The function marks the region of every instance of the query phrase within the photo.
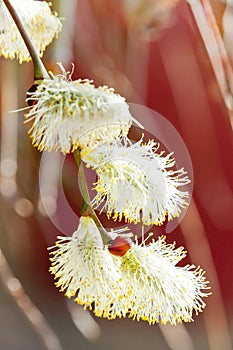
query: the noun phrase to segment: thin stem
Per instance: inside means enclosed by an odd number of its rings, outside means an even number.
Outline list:
[[[42,61],[39,56],[39,55],[34,46],[30,38],[23,25],[21,20],[18,15],[16,11],[9,0],[3,0],[15,23],[22,37],[32,59],[34,67],[34,79],[37,80],[46,79],[50,78],[46,70]]]
[[[93,219],[95,223],[98,228],[104,243],[107,244],[111,239],[107,232],[102,225],[91,205],[91,201],[90,198],[84,170],[80,154],[80,149],[78,149],[73,152],[74,159],[78,170],[79,183],[82,197],[83,200],[82,205],[80,211],[81,215],[85,216],[89,216]]]
[[[89,203],[90,203],[90,198],[86,181],[85,177],[84,170],[81,159],[80,154],[80,150],[78,149],[73,152],[75,162],[78,170],[79,176],[80,187],[81,193],[83,200],[82,205],[80,210],[81,214],[85,215],[89,215],[91,211],[91,207]]]

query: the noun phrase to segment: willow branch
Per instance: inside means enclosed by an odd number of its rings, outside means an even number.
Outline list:
[[[3,0],[15,23],[28,49],[30,55],[32,59],[34,66],[34,76],[35,80],[45,79],[50,79],[50,78],[43,64],[43,63],[38,54],[21,21],[17,13],[14,8],[11,4],[9,0]],[[107,243],[109,240],[108,234],[104,229],[100,221],[96,215],[90,204],[90,199],[88,190],[84,171],[81,160],[80,154],[80,150],[76,150],[74,153],[74,157],[75,161],[79,174],[81,193],[83,200],[82,205],[80,211],[82,215],[88,215],[93,218],[100,232],[104,242]]]

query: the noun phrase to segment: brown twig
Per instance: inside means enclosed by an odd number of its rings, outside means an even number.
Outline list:
[[[33,45],[31,40],[22,23],[22,22],[14,8],[9,0],[3,0],[15,23],[22,37],[32,59],[34,67],[34,78],[35,80],[39,80],[47,78],[49,78],[49,76],[45,68],[41,59],[40,58],[38,53]]]

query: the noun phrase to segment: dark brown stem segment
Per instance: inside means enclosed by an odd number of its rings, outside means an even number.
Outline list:
[[[93,219],[95,223],[98,228],[104,243],[107,244],[111,239],[102,225],[91,205],[90,201],[91,202],[87,185],[86,178],[84,171],[84,168],[81,159],[80,153],[81,149],[76,149],[73,153],[74,158],[78,171],[79,182],[81,194],[83,199],[82,204],[80,211],[81,216],[89,216]]]
[[[14,8],[9,0],[3,0],[15,23],[26,45],[32,59],[34,67],[34,79],[37,80],[46,79],[50,78],[44,66],[42,61],[39,56],[39,55],[31,41],[31,40],[22,23],[22,22]]]

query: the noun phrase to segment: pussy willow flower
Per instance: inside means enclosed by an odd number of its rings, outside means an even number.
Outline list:
[[[129,108],[124,98],[119,95],[114,93],[114,90],[105,86],[101,86],[96,88],[89,79],[72,81],[70,75],[64,71],[63,67],[60,64],[63,74],[54,77],[50,80],[44,79],[36,91],[28,98],[28,101],[32,100],[36,102],[25,117],[29,120],[33,119],[33,124],[30,130],[33,145],[40,150],[59,150],[66,153],[79,147],[87,147],[92,146],[97,143],[107,142],[117,137],[122,133],[127,134],[132,122],[133,118],[129,112]]]
[[[61,21],[56,17],[56,13],[52,14],[50,9],[50,5],[45,1],[23,0],[11,0],[11,4],[15,9],[21,19],[22,23],[37,51],[42,56],[43,52],[62,28]],[[0,0],[0,54],[6,58],[14,59],[18,59],[19,63],[30,60],[31,58],[24,42],[13,20],[4,3],[4,1]]]
[[[120,221],[124,218],[128,222],[136,223],[141,222],[145,225],[161,225],[167,217],[170,220],[180,215],[181,209],[187,206],[186,200],[189,195],[187,191],[182,191],[180,188],[190,182],[183,169],[174,169],[175,161],[170,154],[164,156],[163,152],[157,152],[159,146],[152,140],[144,145],[141,140],[134,144],[126,138],[122,138],[113,143],[102,145],[93,149],[82,149],[81,156],[83,160],[96,171],[98,178],[94,188],[98,192],[92,201],[93,207],[107,212],[107,216]]]
[[[184,267],[179,267],[175,265],[185,257],[186,253],[181,246],[175,250],[175,244],[167,244],[164,237],[160,237],[156,242],[152,242],[148,245],[133,244],[127,252],[121,259],[121,264],[120,268],[129,290],[129,295],[127,299],[127,306],[129,310],[129,317],[138,320],[144,320],[152,324],[159,322],[163,324],[170,323],[174,325],[181,322],[191,322],[193,313],[197,314],[204,310],[205,304],[202,297],[206,297],[211,294],[205,291],[209,288],[202,269],[193,265],[187,265]]]
[[[55,275],[56,285],[69,298],[74,296],[76,302],[91,310],[93,308],[96,316],[104,317],[110,319],[117,317],[125,316],[126,312],[122,299],[124,297],[123,282],[117,266],[113,261],[112,256],[109,252],[106,246],[104,246],[99,231],[94,222],[90,217],[81,217],[78,229],[74,233],[72,237],[59,237],[55,246],[48,249],[53,249],[52,254],[50,272]]]

